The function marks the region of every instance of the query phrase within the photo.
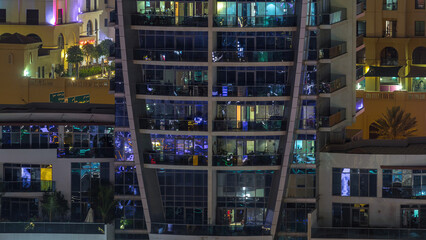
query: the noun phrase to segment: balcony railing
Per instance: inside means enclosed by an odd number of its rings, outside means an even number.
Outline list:
[[[280,165],[282,156],[277,154],[273,154],[255,153],[256,154],[240,155],[213,155],[213,166],[271,166]]]
[[[339,76],[330,82],[321,82],[320,86],[319,87],[319,93],[332,93],[346,86],[346,76],[342,75],[343,76]]]
[[[4,181],[0,183],[2,187],[4,192],[50,192],[55,191],[55,182],[53,181],[39,181],[30,180],[26,181]]]
[[[96,148],[74,147],[65,147],[63,148],[58,148],[57,151],[57,158],[114,158],[114,148],[112,147]]]
[[[323,13],[321,16],[321,24],[330,25],[343,21],[347,19],[347,13],[345,8],[341,8],[343,9],[337,9],[335,10],[331,13]]]
[[[323,48],[319,50],[319,59],[332,59],[343,54],[347,52],[347,46],[346,42],[342,42],[338,44],[329,48]]]
[[[154,152],[152,153],[143,153],[144,163],[149,164],[156,164],[175,165],[196,166],[207,166],[208,160],[207,161],[207,156],[201,155],[184,154],[184,155],[171,154],[159,153]]]
[[[365,3],[363,2],[359,2],[358,4],[357,2],[356,14],[358,15],[364,12],[365,8]]]
[[[311,239],[319,239],[323,238],[328,239],[426,239],[426,230],[422,229],[405,229],[391,228],[393,229],[385,228],[339,228],[312,228]]]
[[[277,50],[275,51],[214,51],[212,54],[213,62],[274,62],[289,61],[293,61],[294,57],[294,50]]]
[[[356,69],[356,78],[357,80],[361,79],[364,75],[364,67],[362,66],[357,66]]]
[[[356,47],[359,47],[364,44],[364,35],[360,34],[362,35],[358,35],[356,39]]]
[[[141,83],[136,83],[136,93],[146,95],[153,95],[176,96],[208,96],[208,89],[207,85],[186,85],[182,86],[170,85],[157,84]]]
[[[65,223],[57,222],[0,222],[0,233],[45,233],[68,234],[105,234],[105,224],[95,223],[79,223],[63,222]]]
[[[214,26],[217,27],[291,27],[296,26],[297,22],[297,18],[293,15],[285,16],[240,16],[242,17],[227,15],[215,15],[214,18]]]
[[[221,226],[217,225],[200,225],[178,224],[152,223],[151,226],[151,234],[161,234],[184,235],[195,235],[218,236],[262,236],[271,235],[270,230],[261,226],[247,226],[249,225],[241,226],[229,226],[225,225]]]
[[[426,199],[426,189],[421,187],[414,187],[416,188],[410,187],[383,187],[382,190],[382,194],[383,198],[392,198],[413,199]]]
[[[397,10],[398,6],[397,2],[393,2],[395,3],[384,3],[383,6],[383,10]]]
[[[260,86],[234,86],[230,85],[218,86],[213,86],[213,96],[222,97],[261,97],[286,96],[290,96],[291,91],[291,87],[289,85],[271,84],[271,85],[259,87]]]
[[[207,16],[177,16],[155,15],[148,15],[136,14],[131,16],[131,21],[132,25],[158,26],[178,26],[199,27],[208,27],[208,20]]]
[[[159,119],[145,118],[141,118],[139,119],[140,127],[141,129],[160,130],[186,131],[208,131],[207,121],[196,122],[195,120],[190,120],[168,119]]]
[[[242,131],[285,131],[286,127],[286,120],[266,120],[248,121],[226,120],[214,120],[214,131],[233,131],[237,132]]]
[[[337,112],[329,116],[320,116],[320,120],[319,125],[321,127],[332,127],[346,119],[346,109],[338,109]]]
[[[154,50],[138,49],[134,49],[134,60],[155,61],[176,61],[199,62],[207,62],[208,58],[207,59],[208,54],[207,51],[193,51],[171,50]]]

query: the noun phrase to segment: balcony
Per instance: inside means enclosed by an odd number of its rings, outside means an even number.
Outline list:
[[[356,46],[357,48],[363,45],[364,43],[364,36],[362,33],[360,36],[359,34],[356,38]]]
[[[215,15],[214,18],[214,27],[295,27],[297,24],[297,20],[296,16],[292,15],[288,16],[245,16],[237,17],[239,16],[221,15]]]
[[[213,59],[213,62],[276,62],[289,61],[293,61],[294,57],[294,50],[283,50],[281,51],[277,50],[275,51],[213,51],[212,55]]]
[[[356,10],[356,14],[359,15],[363,13],[365,11],[366,7],[366,3],[362,1],[360,1],[357,3]]]
[[[329,82],[321,82],[319,88],[319,92],[320,94],[323,93],[327,94],[332,93],[336,91],[345,87],[346,87],[346,76],[344,75],[337,75],[339,76],[333,76],[332,79],[335,79]]]
[[[385,228],[333,228],[311,228],[311,239],[426,239],[426,230],[422,229],[405,229],[391,228],[393,229]]]
[[[176,96],[193,96],[204,97],[208,96],[208,85],[186,85],[182,86],[170,85],[157,84],[141,83],[136,83],[136,94],[151,95]]]
[[[139,121],[140,127],[141,129],[156,130],[160,130],[183,131],[208,131],[207,121],[202,120],[198,122],[194,120],[190,120],[168,119],[164,119],[140,118]]]
[[[332,59],[346,53],[347,51],[347,46],[346,42],[334,42],[333,46],[332,46],[328,48],[321,48],[319,51],[319,59]]]
[[[361,79],[364,75],[364,67],[362,66],[357,66],[356,69],[356,78],[357,80]]]
[[[321,24],[326,25],[332,25],[343,21],[347,19],[347,12],[345,8],[336,8],[333,10],[332,8],[331,13],[323,13],[321,16]]]
[[[383,187],[382,190],[382,194],[383,198],[391,198],[410,199],[426,199],[425,188],[419,187]]]
[[[4,181],[0,183],[3,192],[50,192],[55,191],[55,182],[53,181],[37,181],[29,180],[27,181]]]
[[[214,236],[268,236],[271,234],[269,229],[262,226],[250,226],[246,225],[244,226],[210,225],[200,225],[178,224],[156,223],[151,223],[151,234],[183,235]]]
[[[332,112],[332,114],[328,116],[320,116],[319,125],[321,127],[332,127],[345,120],[346,118],[346,109],[338,109],[330,112]]]
[[[257,131],[285,131],[286,127],[286,120],[266,120],[248,121],[226,120],[214,120],[213,127],[214,131],[240,132]]]
[[[106,229],[106,225],[98,223],[79,223],[63,222],[65,223],[57,222],[0,222],[0,233],[28,233],[41,234],[45,233],[54,234],[100,234],[105,235]],[[76,240],[80,237],[75,236]],[[57,238],[61,238],[58,235]]]
[[[153,61],[173,61],[196,62],[208,62],[208,54],[207,50],[205,51],[193,51],[171,50],[154,50],[138,49],[134,49],[134,60]]]
[[[213,166],[275,166],[281,164],[282,155],[275,154],[255,153],[254,154],[240,155],[230,155],[232,154],[224,155],[213,155]]]
[[[230,85],[218,86],[213,86],[213,96],[216,97],[273,97],[290,96],[291,92],[291,86],[288,85],[272,84],[271,85],[259,87],[257,86],[234,86]]]
[[[146,15],[136,14],[131,16],[131,21],[132,25],[155,26],[171,26],[194,27],[208,27],[208,20],[207,16],[177,16],[155,15]]]
[[[64,148],[58,148],[57,151],[57,158],[114,158],[114,148],[112,147],[95,148],[73,147],[66,147]]]
[[[170,154],[151,152],[153,153],[144,153],[143,155],[144,163],[147,164],[157,164],[172,165],[195,166],[207,166],[208,161],[207,156],[200,155],[184,154],[185,155]]]

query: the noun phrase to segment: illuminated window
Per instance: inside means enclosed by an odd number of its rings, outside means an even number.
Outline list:
[[[425,9],[425,0],[415,0],[415,9]]]
[[[365,197],[376,197],[377,193],[377,170],[373,169],[360,169],[338,168],[333,168],[333,175],[332,179],[333,183],[332,188],[334,196],[341,196],[352,197],[356,196]]]
[[[398,0],[383,0],[383,10],[397,10],[398,6]]]
[[[298,137],[296,141],[295,139],[293,154],[293,163],[298,164],[315,164],[316,160],[316,136],[314,135],[298,135]]]

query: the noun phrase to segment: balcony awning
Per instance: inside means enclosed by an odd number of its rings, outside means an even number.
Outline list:
[[[395,67],[382,67],[370,66],[368,71],[365,75],[365,77],[399,77],[399,71],[401,68],[401,66]]]
[[[421,77],[426,77],[426,67],[411,66],[410,68],[410,72],[409,73],[406,77],[406,78]]]

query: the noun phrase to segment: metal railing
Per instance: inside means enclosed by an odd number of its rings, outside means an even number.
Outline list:
[[[217,86],[213,86],[213,96],[222,97],[255,97],[286,96],[290,96],[291,89],[290,85],[273,84],[266,86],[235,86],[229,85]]]
[[[68,234],[105,234],[105,224],[95,223],[82,223],[60,222],[0,222],[0,233],[45,233]]]
[[[55,182],[53,181],[38,181],[30,180],[30,179],[27,181],[4,181],[0,182],[1,187],[2,185],[2,190],[5,192],[50,192],[55,191]]]
[[[294,57],[294,50],[276,50],[274,51],[213,51],[212,55],[213,59],[213,62],[274,62],[289,61],[293,61]]]
[[[347,12],[345,8],[341,8],[343,9],[337,9],[331,13],[323,13],[320,20],[321,22],[321,24],[330,25],[340,22],[341,22],[347,19]]]
[[[363,2],[359,2],[358,4],[357,2],[356,10],[356,14],[358,15],[363,13],[365,9],[365,3]]]
[[[322,127],[332,127],[346,119],[346,109],[338,109],[336,113],[332,114],[329,116],[320,116],[319,126]]]
[[[63,148],[58,148],[57,151],[57,158],[114,158],[114,148],[112,147],[96,148],[74,147],[65,147]]]
[[[215,15],[214,18],[214,27],[292,27],[297,25],[297,20],[296,16],[292,15],[284,16],[245,16],[223,15]]]
[[[208,27],[208,16],[178,16],[156,15],[149,15],[135,14],[131,16],[131,21],[132,25],[158,26],[176,26],[199,27]]]
[[[421,187],[383,187],[382,190],[382,194],[383,198],[391,198],[412,199],[426,199],[426,195],[422,194],[424,193],[426,189]]]
[[[179,224],[155,223],[151,223],[151,233],[154,234],[194,235],[219,236],[262,236],[271,235],[270,230],[271,229],[265,228],[262,226],[229,226],[225,225],[221,226],[217,225],[201,225]]]
[[[356,47],[359,47],[363,45],[364,43],[364,36],[362,33],[360,36],[359,34],[356,38]]]
[[[319,93],[332,93],[346,86],[346,76],[342,75],[343,76],[339,76],[330,82],[321,82],[320,86],[319,87]]]
[[[391,228],[393,229],[385,228],[340,228],[336,227],[334,228],[312,228],[311,235],[311,239],[316,239],[320,238],[333,239],[333,238],[340,239],[426,239],[426,230],[422,229],[405,229]]]
[[[282,155],[275,154],[253,153],[255,154],[239,155],[213,155],[213,166],[271,166],[280,165],[281,161]]]
[[[347,52],[347,46],[346,42],[342,42],[338,44],[329,48],[323,48],[319,50],[319,59],[331,59],[341,55]]]
[[[203,51],[197,51],[175,50],[156,50],[138,49],[134,49],[134,60],[155,61],[182,61],[203,62],[207,62],[208,58],[208,54],[207,50]]]
[[[216,131],[272,131],[285,131],[286,127],[286,120],[264,120],[248,121],[226,120],[213,120],[213,130]]]
[[[208,160],[207,156],[203,155],[184,154],[184,155],[171,154],[152,152],[154,153],[143,153],[144,163],[149,164],[156,164],[175,165],[198,166],[207,166],[208,162]]]
[[[153,95],[176,96],[208,96],[208,85],[186,85],[182,86],[170,85],[157,84],[143,83],[136,83],[136,94]]]
[[[139,119],[140,127],[141,129],[160,130],[165,130],[188,131],[208,131],[208,126],[206,121],[201,121],[203,122],[198,123],[193,120],[189,120],[167,119],[161,119],[145,118],[141,118]]]

